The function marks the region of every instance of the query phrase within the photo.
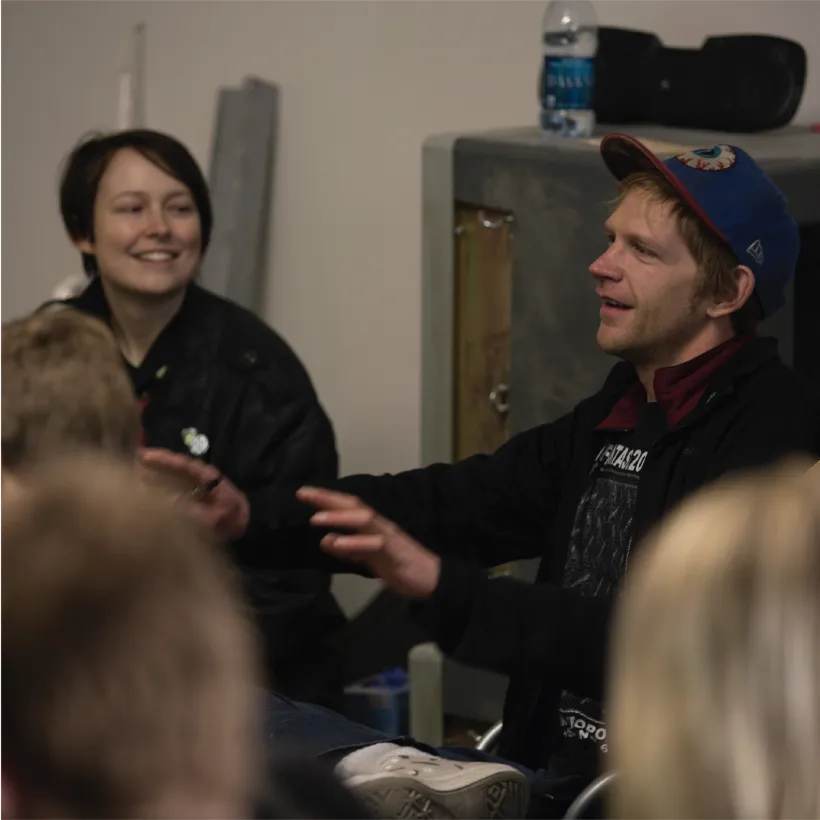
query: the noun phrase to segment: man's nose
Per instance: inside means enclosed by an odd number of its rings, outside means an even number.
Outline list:
[[[622,277],[621,268],[618,262],[614,243],[589,266],[589,270],[592,276],[597,279],[609,279],[618,280]]]

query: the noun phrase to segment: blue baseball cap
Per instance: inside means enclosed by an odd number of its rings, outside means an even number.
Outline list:
[[[689,151],[662,161],[637,139],[627,134],[614,133],[603,137],[600,148],[605,164],[617,179],[621,180],[634,172],[652,170],[660,172],[705,225],[731,249],[741,264],[749,267],[755,277],[755,288],[764,316],[770,316],[785,304],[785,288],[794,275],[800,249],[800,242],[797,224],[789,212],[785,197],[753,159],[741,148],[725,144]]]

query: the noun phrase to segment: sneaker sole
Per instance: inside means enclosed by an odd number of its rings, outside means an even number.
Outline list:
[[[414,778],[398,776],[390,778],[382,778],[357,785],[354,790],[375,817],[393,820],[410,820],[414,818],[423,818],[431,820],[451,820],[455,818],[471,818],[475,820],[513,820],[517,818],[525,818],[529,803],[529,785],[525,778],[508,772],[498,772],[457,789],[442,791],[432,789]]]

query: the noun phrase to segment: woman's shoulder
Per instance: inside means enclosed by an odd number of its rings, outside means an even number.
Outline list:
[[[272,373],[278,376],[285,374],[292,379],[296,376],[307,376],[304,366],[288,342],[260,317],[243,307],[199,286],[193,286],[197,289],[193,293],[197,314],[204,314],[203,319],[221,326],[220,358],[245,371],[253,371],[261,374]]]

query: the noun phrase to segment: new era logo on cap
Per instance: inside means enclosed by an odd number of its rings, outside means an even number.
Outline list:
[[[625,134],[609,134],[601,141],[601,153],[608,168],[619,180],[637,171],[655,170],[665,177],[708,229],[728,245],[741,264],[746,265],[755,275],[755,292],[765,315],[770,316],[785,303],[785,290],[794,273],[800,248],[798,228],[790,214],[785,198],[756,162],[740,147],[723,144],[689,151],[663,161],[635,138]]]
[[[759,239],[753,242],[747,249],[747,253],[761,266],[764,262],[763,246]]]

